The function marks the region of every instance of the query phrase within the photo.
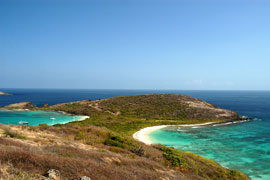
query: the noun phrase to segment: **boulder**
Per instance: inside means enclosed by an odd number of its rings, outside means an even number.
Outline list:
[[[90,180],[92,179],[86,176],[84,176],[77,178],[71,180]]]
[[[41,107],[46,108],[50,106],[47,104],[45,104]]]
[[[44,176],[47,180],[60,180],[61,179],[60,174],[60,172],[59,171],[54,169],[50,169]]]

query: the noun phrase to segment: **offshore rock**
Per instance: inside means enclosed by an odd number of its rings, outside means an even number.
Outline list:
[[[59,171],[54,169],[51,169],[43,176],[46,177],[47,180],[60,180],[61,179],[60,174],[60,172]]]

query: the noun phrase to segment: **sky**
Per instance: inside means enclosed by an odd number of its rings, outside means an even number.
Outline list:
[[[62,88],[75,89],[167,89],[190,90],[270,90],[270,0],[96,0],[0,0],[0,88]]]

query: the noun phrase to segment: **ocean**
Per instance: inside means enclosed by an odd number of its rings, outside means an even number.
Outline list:
[[[0,91],[14,94],[11,96],[0,96],[0,106],[23,101],[30,101],[39,106],[46,104],[51,105],[61,103],[88,99],[95,100],[118,96],[138,95],[141,94],[166,93],[183,94],[202,99],[219,107],[236,111],[238,114],[258,119],[257,120],[239,124],[233,124],[221,126],[203,127],[194,127],[168,128],[155,131],[149,134],[150,140],[155,143],[159,143],[189,152],[192,152],[213,160],[230,169],[238,169],[245,173],[255,180],[270,180],[270,91],[189,91],[167,90],[75,90],[31,89],[0,89]]]
[[[61,112],[49,111],[23,111],[11,110],[13,111],[0,110],[0,123],[5,124],[21,125],[25,123],[27,123],[27,125],[36,126],[40,125],[41,124],[53,125],[58,124],[64,124],[69,122],[81,120],[85,119],[86,116],[74,116],[66,114]]]

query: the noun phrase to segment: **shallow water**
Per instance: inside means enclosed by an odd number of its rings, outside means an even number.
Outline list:
[[[26,111],[28,112],[20,111],[12,111],[0,110],[0,123],[4,124],[8,124],[19,125],[19,122],[27,122],[32,126],[37,126],[40,124],[46,124],[51,125],[68,123],[68,122],[80,120],[84,117],[80,116],[73,116],[59,112],[51,111]],[[55,119],[50,119],[53,118]]]
[[[183,94],[202,99],[219,107],[236,111],[241,115],[257,118],[261,120],[239,124],[224,126],[219,126],[203,128],[192,128],[186,127],[177,130],[184,130],[181,132],[170,129],[154,132],[151,135],[152,141],[164,144],[188,151],[194,152],[206,157],[210,158],[229,168],[238,169],[250,175],[253,179],[270,180],[270,159],[269,155],[270,139],[270,91],[192,91],[170,90],[83,90],[51,89],[0,89],[0,91],[8,92],[14,94],[11,96],[0,96],[0,106],[23,101],[30,101],[37,105],[50,104],[50,105],[60,103],[89,99],[94,100],[118,96],[137,95],[141,94],[162,93],[166,93]],[[15,123],[21,121],[14,115],[13,119]],[[45,122],[50,123],[55,123],[48,120],[49,116],[45,118]],[[38,120],[33,120],[34,124],[37,124]],[[71,117],[67,117],[68,122]],[[4,117],[0,115],[0,119]],[[61,121],[66,123],[66,120]]]
[[[149,136],[151,142],[163,144],[167,146],[171,146],[187,152],[192,152],[214,160],[225,167],[232,169],[238,169],[250,176],[252,179],[269,180],[270,178],[270,135],[269,131],[270,127],[270,123],[263,120],[254,121],[243,123],[223,126],[195,127],[171,127],[165,128],[152,132]]]

